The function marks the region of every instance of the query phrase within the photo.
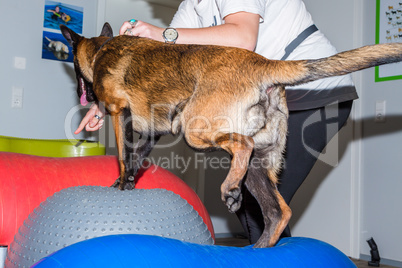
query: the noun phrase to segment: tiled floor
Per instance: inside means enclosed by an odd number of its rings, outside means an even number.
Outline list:
[[[247,239],[240,237],[236,238],[216,238],[215,243],[217,245],[231,246],[238,247],[242,247],[250,244]],[[359,268],[372,268],[372,266],[368,266],[368,262],[366,261],[360,260],[356,260],[352,259],[352,260],[356,265]],[[394,266],[382,265],[381,263],[380,267],[387,268],[391,268]]]

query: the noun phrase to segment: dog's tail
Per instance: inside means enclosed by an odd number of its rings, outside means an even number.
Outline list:
[[[272,80],[270,83],[284,85],[297,85],[328,77],[344,75],[357,71],[375,66],[402,61],[402,43],[390,43],[386,44],[380,44],[362,47],[352,50],[339,53],[329,57],[313,60],[279,61],[271,61],[269,75]]]

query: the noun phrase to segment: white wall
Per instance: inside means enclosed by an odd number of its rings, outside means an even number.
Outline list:
[[[66,116],[71,109],[78,104],[75,76],[72,68],[72,63],[63,63],[59,61],[41,59],[44,10],[44,1],[17,0],[13,1],[0,0],[0,24],[2,35],[0,46],[0,77],[1,81],[0,100],[0,135],[5,135],[17,137],[55,139],[66,138],[64,123]],[[90,36],[94,35],[96,31],[97,9],[97,2],[73,0],[68,2],[76,5],[85,7],[84,25],[83,34]],[[13,86],[23,87],[23,109],[11,109],[11,94]],[[21,57],[26,59],[26,69],[24,70],[14,68],[14,57]],[[79,115],[77,114],[71,124],[73,128],[78,125]]]
[[[402,262],[402,210],[401,206],[402,202],[402,167],[401,163],[402,155],[402,107],[400,103],[402,96],[402,80],[374,83],[374,68],[363,73],[362,95],[363,145],[362,158],[363,174],[362,201],[361,252],[366,255],[370,255],[369,249],[366,245],[366,240],[373,236],[379,248],[382,258],[394,260]],[[375,1],[363,1],[363,40],[366,44],[375,42]],[[386,100],[386,123],[374,123],[375,104],[377,100]]]
[[[179,0],[148,0],[150,1],[142,0],[106,0],[106,5],[105,20],[111,24],[115,34],[118,34],[118,31],[123,22],[132,19],[136,19],[144,21],[160,27],[166,27],[170,22],[177,9],[177,8],[181,1]]]

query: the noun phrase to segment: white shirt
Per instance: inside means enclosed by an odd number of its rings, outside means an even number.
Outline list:
[[[242,11],[259,14],[261,18],[256,48],[255,52],[269,59],[281,59],[288,44],[294,40],[301,32],[314,23],[302,0],[189,0],[185,0],[180,5],[172,21],[170,26],[176,28],[198,28],[209,27],[224,24],[224,19],[227,15]],[[345,76],[323,79],[299,86],[286,88],[288,105],[290,110],[300,110],[321,107],[334,102],[339,102],[356,99],[357,95],[349,74]],[[286,60],[311,59],[325,57],[335,54],[336,50],[321,32],[317,31],[311,35],[298,46],[289,56]]]

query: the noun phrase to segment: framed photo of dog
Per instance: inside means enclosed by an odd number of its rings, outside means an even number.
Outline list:
[[[376,0],[376,43],[391,43],[402,42],[402,0]],[[375,81],[377,82],[393,80],[402,79],[402,63],[395,63],[395,64],[379,66],[375,67]]]

